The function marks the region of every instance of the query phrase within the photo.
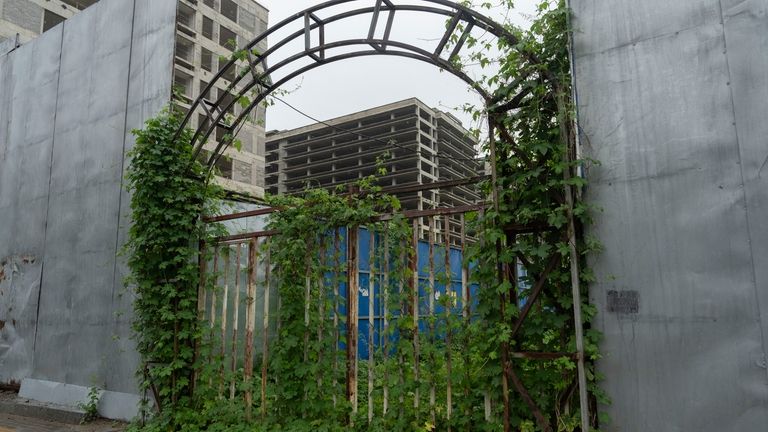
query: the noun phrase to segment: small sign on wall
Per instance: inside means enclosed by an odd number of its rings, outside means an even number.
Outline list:
[[[627,314],[635,314],[639,313],[639,293],[634,290],[609,290],[607,293],[607,306],[608,312]]]

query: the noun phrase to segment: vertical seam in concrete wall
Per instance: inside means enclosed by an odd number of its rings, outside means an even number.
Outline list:
[[[744,203],[745,220],[747,229],[750,258],[752,273],[752,281],[754,289],[754,294],[755,306],[757,314],[757,324],[760,330],[762,354],[764,360],[768,359],[766,348],[766,340],[762,322],[762,317],[757,282],[757,275],[755,264],[754,249],[752,243],[752,230],[750,222],[748,200],[745,183],[743,163],[741,153],[741,142],[737,124],[735,102],[733,91],[731,71],[728,49],[727,37],[725,29],[725,17],[723,11],[722,0],[718,0],[718,5],[720,21],[722,29],[725,62],[728,76],[728,84],[733,120],[733,127],[736,140],[737,159],[739,164],[739,170],[741,187]],[[766,375],[768,379],[768,369],[766,369]]]
[[[113,280],[111,304],[112,310],[115,311],[115,295],[116,287],[123,284],[117,282],[118,274],[118,256],[120,247],[119,242],[121,229],[122,209],[122,201],[125,185],[124,186],[126,151],[126,145],[128,129],[128,116],[130,101],[131,70],[133,61],[133,47],[135,35],[136,11],[136,0],[133,0],[131,32],[131,38],[129,46],[129,55],[128,70],[126,88],[126,97],[124,119],[124,124],[120,178],[120,189],[118,197],[118,202],[117,227],[115,235],[115,251],[116,255],[113,267]]]
[[[35,321],[35,329],[33,341],[33,365],[39,325],[39,319],[43,282],[45,267],[45,253],[47,242],[48,221],[50,214],[51,189],[54,158],[54,150],[56,139],[56,127],[61,77],[61,70],[63,54],[64,40],[64,29],[68,22],[64,21],[60,26],[61,37],[57,76],[56,93],[55,109],[53,121],[53,132],[51,138],[49,172],[49,178],[47,195],[46,214],[44,227],[43,244],[41,261],[41,265]]]

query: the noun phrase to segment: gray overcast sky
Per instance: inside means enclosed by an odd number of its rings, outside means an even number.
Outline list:
[[[347,60],[319,67],[287,83],[283,88],[292,92],[282,98],[311,116],[323,120],[412,97],[418,97],[428,105],[450,111],[464,122],[466,126],[470,126],[471,119],[459,111],[451,110],[468,102],[479,103],[480,99],[463,81],[429,64],[413,60],[388,56],[373,56]],[[444,31],[445,19],[426,16],[422,14],[404,14],[396,17],[391,39],[405,41],[421,47],[434,47]],[[266,130],[287,129],[315,123],[278,102],[267,110]],[[321,2],[304,0],[257,0],[270,10],[270,27],[290,16]],[[326,26],[326,40],[335,40],[366,37],[368,29],[369,20],[354,20]],[[509,21],[525,27],[539,0],[518,0],[514,11],[508,17],[500,7],[486,13],[499,22]],[[376,0],[359,0],[333,8],[332,13],[374,5]],[[290,45],[274,55],[280,58],[297,53],[303,47],[303,39],[300,45]],[[271,46],[289,31],[296,31],[302,27],[293,26],[272,36],[269,42]],[[426,2],[409,0],[401,3],[416,4]],[[483,73],[478,67],[469,73]],[[321,18],[329,16],[328,12],[319,14]],[[275,64],[274,58],[269,64]]]

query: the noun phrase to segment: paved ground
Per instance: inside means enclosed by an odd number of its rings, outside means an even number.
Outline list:
[[[104,420],[98,420],[85,425],[72,425],[7,414],[0,414],[0,432],[107,432],[124,431],[126,424]]]

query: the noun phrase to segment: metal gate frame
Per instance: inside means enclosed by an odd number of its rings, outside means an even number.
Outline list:
[[[332,14],[324,18],[319,15],[331,8],[355,0],[333,0],[309,8],[282,21],[251,41],[220,70],[192,104],[176,137],[188,126],[194,113],[202,112],[206,115],[191,139],[198,158],[207,140],[218,127],[229,132],[216,147],[206,162],[209,169],[213,168],[253,109],[290,79],[321,66],[347,59],[376,55],[397,56],[430,63],[451,73],[466,82],[483,97],[488,114],[491,157],[496,160],[496,135],[510,143],[514,143],[513,134],[503,126],[502,116],[526,103],[526,98],[538,80],[548,81],[559,95],[561,86],[557,79],[545,70],[539,71],[539,76],[528,76],[512,85],[514,96],[489,93],[452,63],[460,54],[473,28],[482,29],[504,41],[532,66],[539,63],[535,56],[519,48],[516,38],[501,25],[474,10],[448,0],[419,0],[425,4],[398,4],[398,0],[372,0],[373,6]],[[502,344],[504,407],[504,430],[510,431],[510,412],[509,389],[511,384],[526,402],[544,431],[552,431],[551,427],[512,368],[512,358],[550,359],[567,356],[577,361],[582,431],[589,431],[589,423],[578,263],[575,220],[573,215],[574,195],[570,186],[566,186],[564,200],[568,210],[568,225],[561,233],[569,247],[576,344],[576,353],[511,353],[508,343]],[[446,17],[448,22],[445,32],[434,50],[430,52],[406,42],[392,40],[390,32],[397,12],[419,12]],[[367,37],[331,42],[326,42],[325,31],[327,25],[360,16],[371,16]],[[561,256],[555,253],[542,274],[538,275],[531,297],[522,308],[520,316],[512,323],[513,335],[518,334],[549,275]],[[262,54],[254,48],[269,36],[292,23],[300,23],[303,28],[282,39]],[[275,51],[293,41],[304,39],[304,50],[270,67],[269,58]],[[515,242],[515,235],[549,229],[545,223],[505,227],[508,242]],[[561,124],[561,133],[568,147],[566,158],[573,157],[576,135],[569,125]],[[520,306],[516,293],[500,294],[501,307]],[[268,237],[268,233],[252,233],[246,236],[221,239],[221,242],[247,240],[253,242],[262,237]],[[515,281],[515,269],[509,266],[499,266],[499,279]],[[496,167],[492,163],[493,205],[498,206]],[[256,94],[239,114],[235,113],[235,105],[252,93]],[[374,37],[383,14],[388,14],[383,37]],[[227,89],[214,100],[208,99],[217,82]],[[458,30],[457,38],[447,58],[443,57],[450,40]],[[252,211],[228,216],[230,220],[255,215]],[[357,51],[333,55],[332,51],[338,48],[353,48]],[[292,69],[299,61],[308,58],[312,60],[311,64]],[[319,34],[319,44],[312,46],[312,32]],[[568,169],[563,171],[566,185],[573,174]],[[353,387],[347,392],[351,400],[357,398]],[[286,73],[282,78],[272,80],[276,73]],[[255,328],[246,326],[246,332],[251,334]],[[223,76],[236,76],[231,83]],[[234,113],[234,121],[226,121]],[[227,219],[212,218],[211,222]]]

